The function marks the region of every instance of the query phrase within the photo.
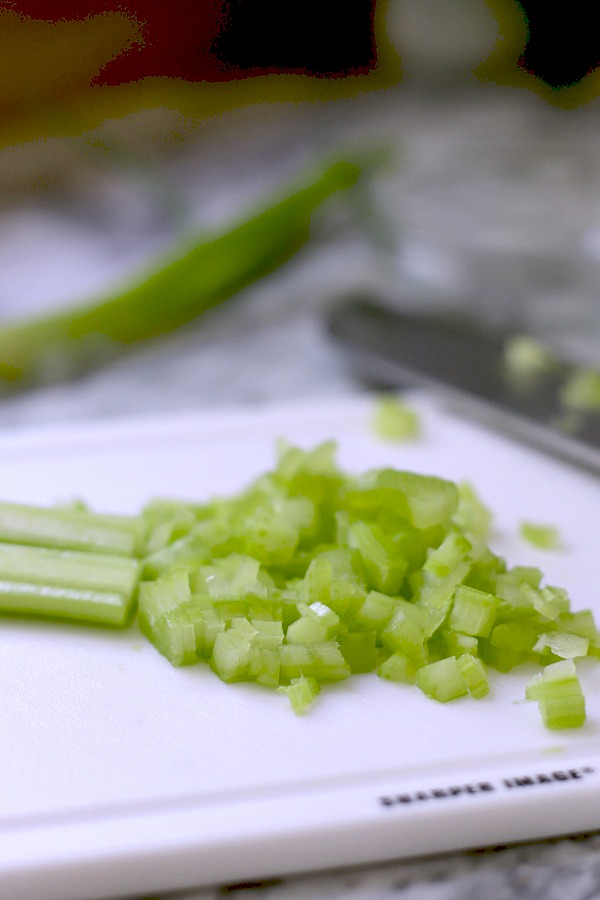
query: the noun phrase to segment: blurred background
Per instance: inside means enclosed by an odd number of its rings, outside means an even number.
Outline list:
[[[358,162],[364,173],[356,187],[338,192],[315,209],[308,240],[289,260],[219,299],[218,306],[162,336],[130,345],[69,381],[68,344],[56,346],[59,364],[21,392],[19,378],[4,379],[0,389],[0,424],[7,426],[170,410],[350,392],[359,388],[322,324],[329,305],[353,290],[368,289],[403,307],[460,310],[488,322],[528,330],[595,366],[600,360],[600,178],[598,167],[600,52],[589,6],[581,0],[551,7],[539,0],[307,0],[282,6],[273,0],[173,0],[168,4],[139,0],[0,0],[0,366],[21,342],[15,323],[96,302],[166,255],[228,229],[238,218],[283,196],[290,186],[338,158]]]

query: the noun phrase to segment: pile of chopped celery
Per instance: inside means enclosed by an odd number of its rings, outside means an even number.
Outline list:
[[[572,612],[565,589],[544,584],[538,568],[507,565],[488,545],[490,515],[470,485],[386,467],[354,475],[342,472],[336,461],[336,443],[326,442],[310,450],[282,445],[275,467],[238,494],[203,504],[173,500],[153,500],[133,519],[95,516],[82,510],[29,511],[30,521],[20,520],[15,504],[0,507],[0,608],[75,617],[78,605],[27,604],[27,597],[41,594],[29,582],[40,585],[52,570],[50,553],[65,561],[48,578],[55,587],[120,596],[120,617],[105,617],[105,624],[127,624],[137,601],[138,627],[175,667],[204,662],[225,682],[253,681],[286,694],[296,713],[307,711],[324,685],[367,672],[399,684],[411,684],[441,703],[467,695],[478,700],[489,693],[488,667],[504,673],[523,663],[537,663],[542,671],[527,685],[527,698],[538,701],[544,722],[550,729],[579,726],[585,721],[585,705],[574,662],[577,657],[600,656],[600,636],[590,610]],[[55,535],[77,518],[88,537],[78,545],[56,542]],[[90,613],[95,603],[81,599],[81,617],[101,623],[103,615]],[[63,518],[66,524],[41,527],[43,516]],[[94,527],[112,534],[101,547]],[[49,565],[40,569],[31,553],[43,554]],[[139,572],[134,589],[125,572]],[[89,555],[91,575],[80,582]]]

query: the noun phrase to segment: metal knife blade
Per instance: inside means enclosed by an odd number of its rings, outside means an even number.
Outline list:
[[[457,316],[419,315],[401,311],[374,298],[359,296],[345,299],[329,311],[327,325],[330,335],[347,353],[357,373],[373,387],[390,388],[425,386],[438,392],[454,402],[457,411],[600,476],[600,411],[590,410],[574,412],[565,407],[563,388],[579,368],[575,362],[557,358],[548,370],[526,377],[516,377],[506,367],[506,343],[517,333],[491,329]]]

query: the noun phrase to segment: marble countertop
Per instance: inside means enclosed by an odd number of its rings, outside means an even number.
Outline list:
[[[159,162],[163,184],[150,191],[147,182],[134,188],[119,169],[97,171],[86,156],[80,181],[55,197],[36,195],[0,212],[0,315],[5,318],[50,307],[100,289],[168,243],[183,221],[204,224],[220,221],[275,180],[341,139],[359,141],[376,120],[397,139],[399,134],[416,153],[434,153],[442,137],[448,149],[457,139],[457,110],[441,102],[428,116],[415,100],[404,115],[359,104],[360,117],[340,104],[335,135],[326,109],[283,111],[279,119],[263,109],[256,129],[241,117],[225,120],[181,152]],[[370,286],[387,292],[396,285],[388,258],[350,222],[340,232],[326,233],[322,248],[307,251],[233,301],[207,314],[192,327],[153,343],[71,383],[50,385],[25,393],[4,396],[0,404],[0,427],[4,433],[52,424],[287,400],[334,397],[365,390],[327,334],[323,319],[329,303],[350,290]],[[589,900],[600,897],[600,833],[510,847],[487,848],[442,856],[283,878],[260,884],[218,886],[169,895],[172,900],[215,900],[223,896],[286,900],[314,897],[341,900],[463,900],[523,898],[527,900]],[[473,107],[470,128],[492,140],[507,127],[497,111],[502,105],[504,94],[493,109],[486,98]],[[531,115],[542,114],[534,101],[510,112],[509,123],[517,134]],[[586,334],[586,352],[597,353],[599,331]],[[263,163],[265,140],[270,146],[269,167]],[[238,128],[244,128],[244,153],[239,149]],[[582,115],[582,129],[588,128],[588,118]],[[166,206],[158,188],[168,193]],[[146,175],[152,181],[152,165]]]

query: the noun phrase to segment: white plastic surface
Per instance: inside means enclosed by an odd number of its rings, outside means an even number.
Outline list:
[[[325,688],[311,713],[298,719],[283,696],[254,685],[224,685],[205,665],[175,669],[133,628],[124,632],[8,618],[0,620],[0,897],[81,900],[163,891],[192,885],[245,880],[290,872],[543,837],[600,828],[600,664],[585,660],[578,667],[587,702],[588,720],[583,729],[551,733],[542,726],[536,703],[521,702],[530,670],[491,675],[492,696],[478,702],[468,698],[442,705],[426,699],[415,687],[394,685],[368,674]],[[339,442],[339,464],[352,472],[384,464],[471,482],[495,513],[493,548],[510,562],[540,565],[546,582],[567,587],[574,609],[593,608],[600,618],[598,579],[600,481],[447,414],[431,400],[416,395],[413,402],[422,411],[423,437],[413,443],[390,444],[377,439],[370,430],[371,398],[363,398],[80,427],[10,436],[0,439],[0,498],[37,504],[83,498],[100,512],[134,512],[156,495],[199,499],[236,490],[273,464],[277,437],[308,447],[333,436]],[[518,539],[518,525],[523,518],[560,525],[563,546],[556,552],[535,550]]]

